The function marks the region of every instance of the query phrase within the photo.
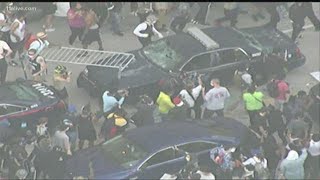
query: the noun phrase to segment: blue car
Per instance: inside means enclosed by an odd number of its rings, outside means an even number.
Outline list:
[[[221,121],[212,125],[207,125],[205,127],[194,122],[168,122],[132,129],[123,134],[92,148],[79,151],[70,159],[67,162],[67,176],[70,178],[80,176],[97,179],[159,179],[164,173],[173,172],[178,172],[187,163],[184,152],[192,153],[197,155],[199,159],[202,157],[209,158],[209,151],[216,146],[225,145],[230,145],[235,146],[239,145],[242,135],[247,131],[247,127],[237,121],[226,118]]]

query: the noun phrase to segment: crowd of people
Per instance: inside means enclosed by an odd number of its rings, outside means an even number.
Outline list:
[[[209,79],[209,84],[201,74],[195,79],[188,78],[183,74],[176,79],[163,80],[159,84],[159,94],[155,99],[143,94],[136,105],[137,112],[130,119],[122,106],[130,94],[128,90],[108,89],[102,96],[102,114],[93,113],[89,104],[82,106],[79,114],[68,98],[66,84],[70,82],[71,74],[65,66],[59,65],[54,69],[53,84],[59,95],[68,105],[67,117],[62,119],[58,127],[48,127],[48,117],[41,117],[36,126],[29,129],[22,137],[16,137],[8,143],[1,145],[1,169],[9,169],[8,175],[9,179],[24,179],[33,175],[36,179],[47,178],[61,179],[65,177],[65,161],[78,150],[84,149],[86,140],[89,148],[101,141],[110,139],[125,132],[132,120],[136,126],[144,126],[165,121],[199,121],[203,119],[214,120],[215,116],[223,119],[226,100],[231,97],[228,88],[221,86],[220,80],[216,78]],[[304,91],[299,91],[297,95],[292,94],[284,76],[285,68],[278,69],[270,68],[278,73],[267,85],[268,95],[274,98],[274,104],[267,106],[264,102],[265,94],[257,90],[256,81],[248,71],[240,72],[241,79],[242,97],[250,122],[247,143],[242,144],[238,147],[216,147],[210,153],[209,162],[203,161],[199,162],[199,169],[190,175],[190,179],[228,179],[233,177],[262,179],[273,178],[295,179],[312,178],[319,178],[320,136],[311,132],[314,121],[318,121],[313,114],[317,113],[312,106],[320,100],[319,95],[312,97]],[[8,66],[6,58],[11,59],[10,64],[15,65],[14,57],[18,52],[18,59],[22,59],[27,55],[28,63],[24,70],[30,69],[30,74],[34,81],[46,82],[47,65],[45,58],[41,54],[44,48],[48,47],[47,33],[55,30],[53,24],[53,13],[56,8],[54,3],[49,3],[51,7],[45,10],[46,20],[42,31],[35,35],[28,33],[26,28],[25,13],[20,11],[14,14],[6,7],[0,14],[0,21],[2,37],[0,41],[0,75],[1,84],[5,82]],[[181,32],[188,22],[206,25],[208,22],[206,17],[212,3],[199,3],[200,9],[196,16],[192,18],[189,11],[194,3],[180,3],[170,25],[165,20],[169,10],[169,3],[137,3],[131,2],[131,10],[133,15],[139,16],[140,22],[133,32],[138,38],[142,46],[146,46],[151,42],[151,38],[155,33],[158,37],[163,38],[162,32],[166,31],[168,26],[176,33]],[[103,50],[100,31],[109,14],[113,33],[120,36],[125,35],[120,27],[122,3],[71,3],[70,9],[67,14],[68,24],[70,28],[69,44],[73,45],[77,38],[81,41],[84,49],[88,48],[91,43],[96,41],[99,46],[99,50]],[[296,40],[303,27],[305,17],[309,17],[317,30],[320,26],[319,20],[315,16],[312,9],[312,3],[295,3],[289,8],[289,15],[293,22],[293,30],[292,39]],[[238,14],[244,13],[239,7],[239,3],[225,3],[224,10],[225,17],[216,20],[216,25],[228,20],[231,26],[236,26]],[[265,7],[271,17],[268,25],[275,27],[280,20],[276,3]],[[254,3],[256,10],[252,14],[253,19],[265,18],[260,11],[261,7],[260,3]],[[25,146],[34,143],[34,147],[30,156],[25,150]],[[101,118],[103,122],[100,131],[94,126]],[[281,143],[276,142],[275,133],[280,138]],[[153,13],[153,8],[157,13],[157,17]]]

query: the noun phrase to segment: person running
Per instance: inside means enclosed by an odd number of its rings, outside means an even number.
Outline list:
[[[157,30],[154,26],[157,20],[157,18],[153,15],[149,15],[144,22],[139,24],[134,30],[133,33],[137,36],[139,41],[142,45],[144,47],[145,47],[151,43],[151,39],[154,34],[157,34],[159,38],[163,38],[163,35],[159,32]]]
[[[25,19],[26,15],[25,12],[21,11],[18,11],[16,15],[16,19],[13,22],[11,26],[10,33],[10,47],[12,48],[13,52],[11,55],[12,60],[11,60],[10,64],[13,66],[15,66],[18,64],[13,60],[15,57],[16,53],[18,53],[19,59],[22,59],[23,51],[24,41],[26,34],[26,24]]]
[[[3,84],[5,82],[7,73],[8,65],[6,59],[6,57],[9,57],[12,52],[12,51],[8,44],[4,41],[0,40],[0,83]]]
[[[219,79],[212,79],[210,83],[210,85],[214,88],[210,89],[206,94],[205,92],[205,88],[202,88],[202,95],[205,102],[204,106],[205,108],[204,117],[207,118],[212,118],[213,114],[215,114],[215,113],[220,117],[224,117],[224,114],[225,100],[230,97],[230,93],[229,92],[225,87],[222,87],[221,88]]]
[[[10,31],[12,22],[12,18],[13,14],[11,10],[10,12],[10,8],[4,8],[0,14],[0,31],[2,34],[2,40],[8,43],[9,41],[10,43]]]
[[[31,70],[31,74],[33,78],[34,81],[45,81],[45,79],[44,77],[47,73],[47,65],[45,60],[44,57],[36,54],[37,52],[37,50],[36,49],[32,49],[28,51],[29,61],[29,67]]]
[[[81,114],[78,117],[78,132],[79,142],[78,147],[80,151],[83,147],[84,143],[86,140],[89,142],[88,146],[91,147],[94,145],[94,141],[97,139],[96,134],[95,127],[94,129],[93,121],[95,118],[93,114],[91,112],[90,104],[86,104],[88,105],[83,106],[81,110]]]
[[[45,24],[43,26],[43,30],[46,32],[51,32],[55,31],[55,28],[53,26],[53,21],[54,15],[57,9],[57,7],[56,2],[50,2],[48,3],[44,3],[45,6],[43,8],[43,12],[45,15]]]
[[[262,92],[258,91],[256,91],[256,87],[255,85],[251,85],[247,91],[243,94],[243,98],[245,105],[245,109],[246,109],[249,116],[250,124],[252,125],[254,124],[253,121],[255,117],[258,112],[258,111],[262,109],[264,105],[263,98],[264,98],[264,94]]]
[[[82,37],[85,29],[84,11],[82,7],[81,3],[77,2],[76,4],[75,2],[75,7],[72,7],[68,10],[67,15],[69,26],[71,30],[71,34],[69,37],[69,44],[72,45],[77,37],[78,37],[80,41],[82,41]]]
[[[99,46],[99,50],[102,51],[103,49],[103,47],[101,39],[99,30],[98,19],[96,14],[93,10],[93,8],[90,8],[89,11],[85,17],[86,27],[86,32],[84,37],[82,43],[84,49],[87,49],[89,45],[93,42],[97,41]]]

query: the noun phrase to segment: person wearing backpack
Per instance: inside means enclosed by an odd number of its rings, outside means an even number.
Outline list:
[[[268,166],[268,162],[267,160],[262,153],[259,153],[257,154],[245,161],[243,163],[244,166],[252,165],[254,168],[254,175],[255,179],[269,179],[269,172],[267,166]]]
[[[183,101],[185,101],[188,107],[189,107],[188,112],[188,116],[193,119],[199,119],[201,114],[201,105],[199,99],[200,101],[200,94],[202,89],[203,83],[202,84],[201,76],[198,76],[198,84],[200,84],[196,87],[195,87],[193,82],[190,81],[186,83],[185,88],[182,90],[181,90],[179,94]],[[194,112],[194,116],[193,114]]]
[[[261,110],[264,106],[264,104],[263,99],[264,95],[262,92],[258,91],[256,91],[256,87],[255,85],[251,85],[248,89],[243,95],[243,99],[245,104],[245,108],[248,113],[250,121],[251,126],[252,125],[254,124],[253,122],[254,118],[259,110]]]
[[[25,43],[24,47],[26,51],[33,49],[37,50],[36,51],[36,55],[39,55],[45,48],[49,46],[49,43],[47,39],[47,34],[43,32],[38,32],[36,35],[32,34],[29,35]]]
[[[34,81],[45,81],[45,79],[44,77],[47,73],[47,65],[45,60],[44,57],[41,56],[36,54],[37,50],[36,49],[32,49],[28,51],[29,61],[29,67],[31,70],[31,74],[33,78]]]
[[[285,81],[284,80],[284,74],[279,74],[277,79],[272,82],[276,84],[274,91],[276,91],[278,92],[274,94],[276,95],[274,98],[275,102],[274,104],[275,108],[280,110],[281,112],[283,109],[283,105],[287,100],[287,96],[290,92],[289,86],[287,82]]]

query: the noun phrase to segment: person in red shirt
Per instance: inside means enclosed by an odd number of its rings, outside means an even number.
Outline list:
[[[277,79],[276,81],[275,79],[275,83],[277,83],[278,89],[278,95],[275,99],[275,108],[281,110],[281,112],[283,108],[283,104],[287,101],[287,94],[291,93],[290,92],[288,83],[284,81],[284,77],[286,77],[282,74],[280,74]]]

